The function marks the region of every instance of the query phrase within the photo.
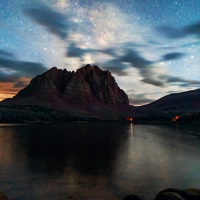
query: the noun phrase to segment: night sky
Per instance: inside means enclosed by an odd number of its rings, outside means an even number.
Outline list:
[[[28,85],[31,79],[40,74],[55,66],[60,69],[66,68],[69,71],[75,70],[87,64],[97,65],[103,70],[109,70],[113,75],[120,88],[127,92],[131,105],[139,105],[151,102],[168,94],[200,88],[200,0],[88,0],[4,0],[0,0],[0,100],[11,97],[27,85]]]

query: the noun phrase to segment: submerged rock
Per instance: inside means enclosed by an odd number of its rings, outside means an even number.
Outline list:
[[[196,188],[188,188],[190,189],[183,190],[183,192],[182,196],[187,200],[200,200],[200,190]]]
[[[191,188],[183,190],[178,189],[174,188],[168,188],[166,189],[165,189],[159,192],[156,196],[155,200],[184,200],[182,199],[189,200],[200,200],[200,190],[196,188]]]
[[[66,200],[79,200],[79,198],[75,195],[71,195],[67,197]]]
[[[173,188],[167,188],[165,189],[160,191],[156,196],[156,197],[161,194],[164,193],[168,192],[180,194],[178,195],[182,196],[183,191],[179,189]]]
[[[186,200],[184,198],[177,193],[173,192],[163,192],[165,193],[160,193],[157,195],[156,196],[155,200]]]
[[[122,200],[145,200],[145,196],[141,195],[133,194],[131,194],[127,196]]]

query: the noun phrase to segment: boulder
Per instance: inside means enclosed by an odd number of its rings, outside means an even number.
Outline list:
[[[9,199],[4,193],[0,191],[0,200],[9,200]]]
[[[141,195],[133,194],[131,194],[127,196],[122,200],[145,200],[145,196]]]
[[[200,190],[196,188],[188,188],[190,189],[183,190],[183,192],[182,196],[187,200],[200,200]]]
[[[182,196],[183,191],[179,189],[173,188],[167,188],[165,189],[160,191],[156,196],[161,194],[162,193],[171,192],[176,193]]]
[[[158,194],[157,193],[155,200],[186,200],[184,198],[177,193],[173,192],[163,192]]]

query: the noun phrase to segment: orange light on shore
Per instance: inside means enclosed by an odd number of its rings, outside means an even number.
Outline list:
[[[172,122],[176,122],[179,118],[179,116],[174,116],[176,117],[172,118]]]
[[[127,121],[133,121],[133,118],[127,118]]]

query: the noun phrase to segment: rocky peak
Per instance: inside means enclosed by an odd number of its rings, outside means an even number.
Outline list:
[[[75,73],[65,70],[67,69],[62,70],[55,67],[52,68],[46,72],[34,78],[27,87],[22,90],[18,94],[15,98],[35,97],[42,101],[54,101],[54,97],[58,97],[70,104],[78,104],[76,105],[85,104],[91,104],[97,102],[104,103],[102,104],[128,105],[129,101],[127,96],[124,91],[119,88],[114,78],[109,71],[103,71],[97,66],[92,66],[88,64],[88,65],[78,69]]]

